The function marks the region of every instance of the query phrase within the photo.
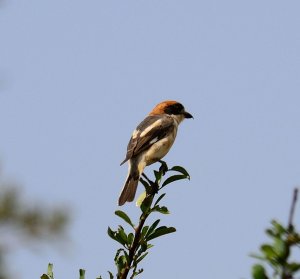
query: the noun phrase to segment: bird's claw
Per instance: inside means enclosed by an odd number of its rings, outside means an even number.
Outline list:
[[[160,160],[158,161],[162,164],[161,165],[159,169],[159,171],[163,173],[164,176],[165,174],[168,170],[169,170],[166,162],[162,160]]]

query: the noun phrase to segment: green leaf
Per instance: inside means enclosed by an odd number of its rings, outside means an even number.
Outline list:
[[[190,175],[189,174],[186,170],[186,169],[180,166],[175,166],[171,168],[170,171],[175,171],[179,172],[184,175],[189,179],[190,179]]]
[[[142,183],[146,190],[150,188],[151,186],[152,185],[148,185],[150,184],[145,180],[142,178],[141,178],[138,180]]]
[[[85,278],[85,270],[84,269],[80,269],[79,271],[80,277],[78,278],[83,279]]]
[[[124,212],[120,210],[116,210],[118,211],[115,211],[115,215],[119,216],[121,218],[133,228],[134,228],[134,225],[128,215]]]
[[[159,171],[154,170],[154,174],[156,179],[155,181],[158,185],[160,183],[162,176],[163,175],[161,171],[157,172]]]
[[[127,241],[125,241],[120,234],[120,233],[119,229],[116,233],[116,231],[113,231],[109,228],[111,227],[108,227],[108,231],[107,232],[110,237],[114,240],[118,242],[124,246],[125,246],[126,243],[127,245]]]
[[[253,258],[258,259],[263,261],[267,259],[263,256],[257,254],[251,253],[249,256]]]
[[[53,264],[51,263],[48,264],[47,274],[50,278],[54,278],[53,269]]]
[[[258,264],[257,264],[252,267],[252,278],[255,279],[268,279],[267,275],[266,274],[265,268],[262,265]]]
[[[291,246],[294,245],[300,244],[300,234],[295,233],[297,232],[291,232],[293,233],[289,233],[287,237],[287,244]]]
[[[142,255],[144,251],[145,252],[147,250],[147,246],[146,242],[142,242],[139,247],[134,257],[134,259],[136,259]]]
[[[144,213],[148,212],[151,206],[153,198],[152,196],[146,196],[146,197],[143,201],[140,207],[143,213]]]
[[[118,270],[118,274],[120,274],[121,270],[127,265],[129,257],[126,251],[122,248],[120,249],[118,249],[116,255],[114,259],[115,263],[117,266]],[[121,253],[122,251],[124,254],[125,255],[120,255]]]
[[[283,227],[285,226],[283,226],[278,222],[276,220],[272,220],[271,222],[275,230],[275,232],[279,234],[280,235],[281,235],[286,232],[288,231]]]
[[[118,268],[119,274],[122,270],[123,269],[124,269],[127,263],[126,258],[123,254],[122,256],[118,257],[116,263]]]
[[[119,226],[118,229],[118,233],[116,235],[117,238],[120,239],[121,242],[120,243],[124,245],[127,244],[128,244],[128,240],[127,235],[124,230],[122,226]]]
[[[157,211],[155,212],[159,212],[163,214],[168,214],[170,213],[167,207],[163,206],[161,207],[157,205],[152,209],[153,212]]]
[[[129,278],[131,279],[135,278],[135,277],[140,274],[145,270],[142,269],[137,270],[139,271],[134,271],[131,277]]]
[[[143,260],[148,254],[148,252],[145,253],[139,257],[136,261],[136,265],[137,264]]]
[[[166,186],[166,185],[178,180],[185,179],[187,178],[186,175],[175,175],[171,176],[164,181],[161,187],[161,188],[165,186]]]
[[[136,202],[136,206],[139,207],[140,207],[142,203],[146,197],[147,193],[146,195],[146,191],[144,191],[138,198]]]
[[[261,246],[261,250],[265,256],[266,258],[271,260],[275,258],[276,258],[277,254],[275,253],[274,249],[271,245],[265,244]]]
[[[169,227],[163,226],[158,228],[157,228],[152,234],[147,237],[147,241],[149,241],[153,239],[161,236],[167,234],[175,232],[177,230],[173,227]]]
[[[112,273],[113,272],[108,271],[110,278],[111,279],[115,278],[114,277]]]
[[[115,233],[116,235],[116,232],[112,230],[111,229],[109,226],[107,232],[110,237],[114,240],[116,240]]]
[[[126,258],[126,262],[129,262],[129,256],[127,252],[123,249],[122,250]]]
[[[151,244],[147,244],[147,250],[153,247],[155,246]]]
[[[265,231],[267,235],[268,235],[273,238],[278,237],[280,236],[277,234],[276,235],[276,231],[275,233],[273,229],[266,229],[266,231]]]
[[[123,251],[123,248],[119,248],[121,249],[118,249],[114,258],[115,263],[117,263],[117,261],[121,252]]]
[[[134,238],[134,237],[133,233],[129,233],[128,236],[128,244],[131,245],[132,245]]]
[[[39,278],[44,279],[54,279],[53,268],[53,264],[49,263],[48,266],[47,270],[47,274],[44,274]]]
[[[147,242],[143,242],[140,247],[140,251],[141,253],[146,251],[148,247],[147,244]]]
[[[155,221],[150,227],[145,237],[147,238],[150,234],[152,234],[155,229],[159,223],[160,221],[160,219],[159,219]]]
[[[142,229],[141,235],[144,237],[146,234],[148,230],[149,226],[144,226]]]
[[[278,256],[281,260],[286,260],[289,255],[289,248],[285,241],[281,239],[277,238],[279,239],[275,239],[274,246],[274,251]]]
[[[161,195],[160,196],[156,201],[154,205],[156,205],[163,199],[166,194],[167,193],[164,193]]]
[[[147,244],[147,250],[148,250],[153,247],[155,246],[151,244]]]
[[[289,270],[293,273],[295,273],[300,270],[300,263],[292,262],[294,263],[289,263],[287,266]]]

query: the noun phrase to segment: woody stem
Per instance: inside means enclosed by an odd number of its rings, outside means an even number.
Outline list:
[[[126,279],[131,268],[134,267],[134,258],[136,253],[140,246],[141,238],[141,233],[142,229],[144,226],[145,222],[151,211],[149,210],[145,211],[147,212],[142,213],[141,217],[140,215],[140,220],[139,224],[135,229],[135,233],[134,240],[132,244],[128,250],[129,250],[128,261],[126,266],[123,271],[118,278],[119,279]],[[151,194],[154,198],[155,193]],[[154,199],[151,199],[151,203],[150,206],[151,208],[152,200]]]

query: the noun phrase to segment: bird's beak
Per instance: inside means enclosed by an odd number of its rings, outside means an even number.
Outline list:
[[[183,114],[185,118],[193,118],[193,117],[190,113],[186,112],[183,113],[185,114]]]

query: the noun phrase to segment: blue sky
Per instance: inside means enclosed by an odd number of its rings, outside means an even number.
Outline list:
[[[286,223],[293,188],[300,185],[300,51],[300,32],[299,1],[137,1],[76,0],[26,1],[6,0],[0,8],[0,128],[0,157],[4,174],[22,184],[28,200],[36,200],[51,206],[61,204],[71,209],[73,216],[69,240],[29,251],[21,248],[11,256],[10,266],[18,277],[24,279],[38,278],[46,269],[48,261],[54,263],[56,278],[76,278],[79,268],[86,268],[88,278],[93,278],[113,268],[113,256],[117,246],[106,235],[107,226],[117,226],[119,220],[112,214],[117,208],[117,199],[127,173],[127,166],[118,166],[125,155],[127,143],[132,131],[155,104],[167,98],[181,101],[196,119],[186,121],[181,125],[175,145],[165,159],[169,165],[183,165],[191,173],[191,181],[179,182],[168,188],[165,203],[171,212],[170,216],[163,216],[163,224],[177,227],[177,232],[153,242],[155,246],[143,265],[145,271],[141,278],[195,278],[197,273],[202,278],[250,278],[250,268],[254,261],[248,257],[265,239],[264,230],[274,216]],[[132,203],[122,208],[132,216],[137,216],[137,210]],[[149,175],[155,165],[146,170]]]

